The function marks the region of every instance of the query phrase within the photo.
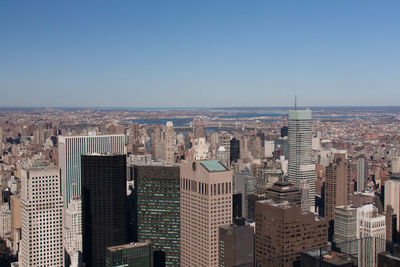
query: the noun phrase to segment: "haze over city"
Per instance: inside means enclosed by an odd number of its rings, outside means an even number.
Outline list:
[[[0,267],[299,267],[400,267],[400,29],[400,1],[225,1],[90,1],[18,1],[2,0],[0,4]]]

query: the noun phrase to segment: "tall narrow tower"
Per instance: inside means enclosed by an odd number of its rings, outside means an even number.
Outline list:
[[[180,198],[180,165],[172,163],[153,163],[151,164],[136,164],[129,167],[134,176],[134,190],[136,197],[137,216],[138,240],[140,242],[151,241],[155,250],[159,249],[165,252],[166,260],[166,266],[180,266]]]
[[[336,154],[335,157],[334,162],[327,166],[326,170],[325,193],[325,218],[329,220],[334,220],[335,210],[335,206],[346,206],[350,205],[350,166],[348,162],[345,158],[345,154]]]
[[[232,220],[232,172],[229,170],[217,160],[205,160],[203,161],[189,161],[182,165],[181,170],[181,188],[180,192],[181,206],[180,214],[181,222],[181,242],[180,246],[181,250],[181,267],[218,267],[219,239],[218,231],[220,226],[229,225]]]
[[[110,153],[125,154],[125,135],[91,135],[86,136],[59,136],[58,140],[59,146],[59,160],[61,169],[62,193],[64,201],[64,223],[63,228],[64,244],[66,251],[71,258],[72,265],[76,265],[82,250],[81,217],[81,155],[85,155],[93,153]]]
[[[38,167],[36,168],[23,169],[22,174],[22,233],[21,248],[19,256],[19,260],[20,266],[64,266],[64,251],[62,243],[62,218],[63,204],[61,195],[60,174],[60,169],[55,167]]]
[[[102,267],[106,266],[106,256],[105,258],[106,247],[124,244],[127,242],[127,222],[125,217],[127,213],[126,200],[126,155],[120,155],[96,154],[94,155],[82,155],[82,217],[83,249],[83,259],[86,267]]]
[[[175,150],[175,134],[172,121],[168,121],[166,124],[165,137],[165,161],[168,162],[175,162],[175,155],[174,157]]]
[[[368,162],[367,158],[363,157],[360,157],[357,162],[357,191],[360,192],[364,191],[364,190],[368,189]]]
[[[311,110],[296,110],[298,109],[289,111],[288,139],[289,147],[288,170],[288,180],[299,188],[301,192],[301,205],[303,210],[308,210],[315,211],[315,165],[312,159],[312,114]]]

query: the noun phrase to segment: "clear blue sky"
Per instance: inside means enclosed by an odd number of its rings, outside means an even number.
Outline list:
[[[266,1],[205,0],[123,1],[28,1],[0,0],[0,106],[91,106],[114,107],[188,107],[235,106],[287,106],[292,104],[294,94],[298,95],[298,103],[305,106],[344,105],[400,105],[400,1],[341,0],[291,1],[286,0]]]

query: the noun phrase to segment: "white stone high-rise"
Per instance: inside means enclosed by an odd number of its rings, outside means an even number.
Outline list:
[[[106,153],[119,154],[125,154],[125,135],[99,135],[91,134],[87,136],[59,136],[58,141],[59,145],[59,159],[61,170],[62,189],[65,206],[64,213],[64,237],[65,248],[71,259],[71,267],[78,266],[79,255],[82,251],[81,214],[82,213],[80,200],[81,194],[81,155],[97,153],[102,154]]]
[[[289,149],[288,162],[288,180],[300,189],[302,197],[301,203],[302,209],[314,211],[315,209],[315,165],[312,158],[312,114],[311,110],[291,110],[289,113],[288,138]]]
[[[386,217],[378,213],[378,209],[372,204],[367,204],[357,209],[357,238],[361,240],[359,241],[358,256],[358,262],[359,266],[369,266],[373,267],[377,266],[377,254],[381,252],[385,251],[386,227]],[[365,239],[369,237],[373,238]]]
[[[19,263],[21,267],[36,266],[64,266],[64,259],[63,236],[62,226],[63,202],[61,194],[60,173],[60,169],[56,167],[36,167],[22,170],[22,183],[21,187],[22,191],[22,225],[21,229],[22,235],[20,252],[19,257]]]
[[[71,267],[77,267],[81,265],[81,261],[80,254],[82,251],[82,202],[80,198],[76,198],[71,201],[69,207],[65,210],[64,239],[64,246],[66,250],[70,257]]]
[[[174,154],[176,149],[175,140],[175,134],[172,121],[168,121],[166,124],[165,135],[165,161],[168,162],[175,162],[175,156]]]
[[[104,154],[102,153],[125,154],[125,135],[120,135],[105,135],[73,136],[59,136],[58,140],[59,148],[59,160],[62,173],[62,185],[65,207],[67,208],[70,202],[77,197],[81,197],[81,155],[96,153]]]
[[[386,226],[386,219],[384,215],[378,213],[378,209],[372,204],[368,204],[360,207],[338,206],[335,209],[334,241],[343,252],[348,253],[358,258],[358,266],[376,266],[377,258],[377,254],[385,250]]]

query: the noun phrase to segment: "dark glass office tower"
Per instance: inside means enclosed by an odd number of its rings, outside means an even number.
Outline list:
[[[283,126],[281,129],[281,137],[289,136],[288,135],[288,126]]]
[[[235,138],[232,138],[230,141],[230,162],[232,165],[232,162],[237,162],[240,157],[240,141]]]
[[[81,155],[82,199],[82,220],[83,242],[83,260],[87,267],[102,267],[106,265],[106,247],[121,245],[127,243],[126,209],[126,155],[121,155],[98,154],[94,155]]]
[[[153,251],[151,242],[144,242],[142,243],[132,243],[121,245],[109,247],[106,250],[106,267],[139,267],[154,267],[153,260]]]
[[[236,193],[234,194],[233,195],[233,204],[232,202],[233,211],[232,216],[233,214],[233,219],[236,218],[241,218],[242,216],[242,194],[240,193]]]
[[[146,165],[133,165],[135,190],[137,197],[137,218],[138,242],[151,241],[155,250],[161,250],[165,252],[165,260],[166,266],[180,266],[180,166],[177,164],[170,163],[160,164],[155,163]]]

